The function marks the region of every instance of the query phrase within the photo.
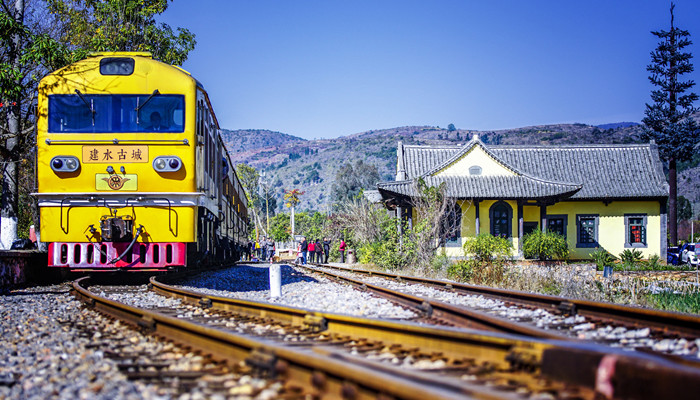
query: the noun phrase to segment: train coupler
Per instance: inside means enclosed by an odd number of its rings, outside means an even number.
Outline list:
[[[133,240],[133,228],[134,224],[133,217],[128,215],[121,216],[111,215],[100,217],[101,238],[103,242],[128,242]]]

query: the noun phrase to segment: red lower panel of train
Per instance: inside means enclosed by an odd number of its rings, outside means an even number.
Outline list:
[[[138,270],[165,270],[186,265],[186,258],[187,248],[186,243],[135,243],[132,248],[128,249],[129,243],[125,242],[83,243],[67,243],[55,242],[49,244],[48,251],[49,267],[68,267],[72,269],[91,270],[103,270],[128,268]]]

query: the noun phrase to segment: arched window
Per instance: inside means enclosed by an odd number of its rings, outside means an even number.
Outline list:
[[[512,209],[510,205],[503,201],[500,201],[493,204],[490,209],[491,233],[494,236],[507,238],[512,236],[511,233]]]

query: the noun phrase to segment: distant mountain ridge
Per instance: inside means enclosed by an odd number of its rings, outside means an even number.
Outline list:
[[[641,125],[641,124],[634,122],[620,122],[616,123],[611,123],[599,125],[597,125],[598,128],[603,129],[615,129],[625,127],[629,127]]]
[[[233,130],[222,129],[221,132],[222,137],[228,148],[229,152],[235,153],[244,152],[260,149],[275,147],[288,143],[300,141],[305,141],[305,139],[279,132],[261,129],[239,130],[231,131]]]
[[[467,142],[476,133],[486,144],[499,145],[555,145],[578,144],[623,144],[642,143],[641,136],[644,127],[636,123],[623,122],[596,126],[578,123],[541,125],[512,129],[484,131],[461,129],[450,130],[432,126],[409,126],[367,131],[333,139],[307,140],[287,134],[265,130],[225,130],[224,139],[235,164],[244,163],[266,171],[275,194],[278,198],[278,210],[282,209],[283,190],[297,188],[305,191],[298,209],[303,210],[330,211],[332,185],[338,170],[343,164],[359,160],[376,165],[382,180],[390,180],[394,178],[396,167],[396,150],[398,141],[408,144],[452,145]],[[696,173],[682,178],[689,180],[678,191],[696,205],[696,210],[700,209],[700,176]]]

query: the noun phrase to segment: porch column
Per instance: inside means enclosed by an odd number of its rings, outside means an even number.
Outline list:
[[[524,235],[524,221],[523,204],[522,200],[518,200],[517,203],[517,207],[518,229],[518,235],[519,251],[522,251],[522,239]]]
[[[667,210],[666,199],[661,199],[663,200],[659,200],[660,208],[660,255],[661,259],[665,260],[667,256],[667,221]]]
[[[480,211],[479,210],[479,206],[480,200],[478,199],[473,199],[475,206],[475,221],[476,225],[475,228],[476,235],[480,234],[480,219],[479,215]]]
[[[546,218],[547,213],[546,208],[547,208],[546,203],[540,203],[540,212],[541,230],[543,233],[547,232],[547,216]]]
[[[396,209],[397,229],[399,236],[400,239],[403,232],[402,219],[402,214],[403,208],[397,205]]]

